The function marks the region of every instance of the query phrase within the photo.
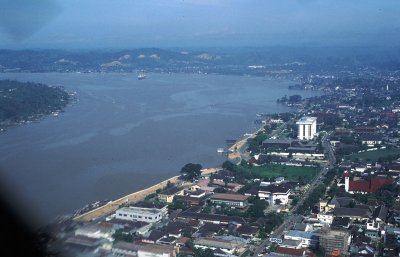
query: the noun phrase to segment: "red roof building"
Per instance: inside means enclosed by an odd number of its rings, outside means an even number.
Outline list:
[[[307,249],[302,248],[300,249],[288,248],[280,246],[277,246],[276,251],[276,253],[284,254],[286,255],[301,256],[305,256],[306,250]]]
[[[362,179],[358,180],[350,180],[350,173],[346,170],[343,175],[344,175],[345,179],[345,188],[346,192],[353,193],[372,193],[377,191],[382,187],[386,185],[389,185],[393,183],[393,179],[384,177],[375,177],[370,180],[370,181]]]

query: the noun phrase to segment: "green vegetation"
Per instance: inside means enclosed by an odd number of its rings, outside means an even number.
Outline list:
[[[296,212],[299,214],[302,214],[307,211],[311,210],[314,206],[320,199],[324,195],[326,190],[326,186],[323,184],[320,185],[312,191],[302,205],[298,208]]]
[[[216,193],[227,193],[228,190],[222,187],[218,187],[216,188],[215,188],[213,192]]]
[[[7,80],[0,80],[0,125],[5,126],[13,125],[23,121],[36,119],[43,115],[51,114],[53,112],[62,110],[68,103],[71,97],[62,89],[58,87],[51,87],[43,84],[28,82],[22,82]]]
[[[391,208],[395,206],[398,207],[399,203],[395,201],[397,195],[400,194],[400,186],[396,185],[397,184],[393,184],[391,185],[386,185],[381,188],[376,192],[367,194],[354,194],[354,199],[355,199],[360,202],[365,204],[369,201],[379,201],[384,202],[384,203],[387,207]]]
[[[247,150],[253,153],[254,154],[256,154],[260,152],[260,146],[261,146],[263,141],[269,137],[267,133],[263,132],[258,132],[258,134],[253,138],[248,140],[248,146]],[[265,130],[265,127],[264,128]]]
[[[400,154],[400,148],[395,148],[391,149],[381,149],[372,151],[368,151],[360,153],[353,154],[348,157],[353,161],[362,159],[364,160],[377,161],[380,159],[383,161],[383,160],[388,159],[386,160],[392,159],[396,159]]]
[[[114,238],[115,242],[119,241],[132,242],[135,240],[141,239],[142,238],[138,235],[133,234],[124,232],[123,231],[122,229],[118,229],[112,236]]]
[[[188,163],[181,169],[180,173],[184,175],[184,177],[186,180],[190,180],[197,179],[201,174],[202,165],[198,164]]]
[[[261,228],[260,229],[260,234],[267,233],[265,234],[270,234],[274,229],[283,223],[283,215],[279,213],[273,212],[271,212],[265,215],[265,222]]]
[[[252,205],[248,208],[247,213],[248,217],[255,218],[263,217],[264,215],[264,210],[268,207],[268,203],[266,201],[258,199],[254,199],[252,202]]]
[[[156,193],[151,193],[153,194],[149,194],[145,196],[144,200],[150,200],[156,197]]]
[[[168,205],[168,208],[171,210],[177,210],[179,209],[184,210],[188,208],[189,207],[187,203],[181,200],[175,200],[174,198],[173,202]]]

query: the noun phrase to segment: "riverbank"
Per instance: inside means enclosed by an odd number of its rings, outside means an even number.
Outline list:
[[[111,201],[104,205],[77,216],[72,219],[75,221],[89,221],[103,217],[109,215],[118,209],[120,205],[125,204],[130,204],[144,200],[146,196],[156,193],[157,190],[162,189],[169,183],[184,183],[184,181],[180,181],[179,176],[175,176],[170,178],[147,188],[127,195],[113,201]],[[248,140],[254,138],[259,132],[263,130],[264,124],[258,130],[248,135],[244,138],[239,140],[228,149],[230,152],[228,155],[228,159],[231,161],[239,160],[239,163],[242,155],[245,150],[244,148],[247,144]],[[223,168],[217,167],[210,168],[202,169],[202,175],[214,173],[222,169]],[[184,187],[189,187],[192,183],[187,183]]]
[[[173,183],[183,183],[182,187],[188,187],[192,183],[185,183],[185,181],[180,181],[179,176],[175,176],[168,179],[147,188],[127,195],[113,201],[111,201],[104,205],[90,211],[82,214],[73,218],[74,221],[90,221],[102,217],[109,215],[118,209],[120,205],[125,204],[129,204],[137,202],[144,200],[147,195],[154,194],[158,189],[162,189],[167,186],[168,182]],[[202,175],[210,174],[222,169],[220,168],[208,168],[202,170]]]
[[[258,133],[264,130],[264,123],[258,130],[250,134],[249,134],[244,138],[238,141],[229,148],[228,160],[232,161],[233,162],[238,163],[242,160],[242,156],[246,149],[244,149],[249,139],[252,139],[256,137]]]

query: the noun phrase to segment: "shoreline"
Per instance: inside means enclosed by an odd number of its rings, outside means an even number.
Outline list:
[[[90,221],[109,215],[113,212],[118,209],[120,205],[130,203],[134,203],[142,200],[148,195],[155,193],[158,189],[162,189],[166,186],[168,182],[175,183],[179,180],[180,175],[172,177],[146,188],[129,194],[107,203],[106,204],[84,213],[72,218],[72,220],[77,221]],[[222,169],[223,168],[219,168],[216,167],[212,168],[208,168],[202,169],[202,175],[210,174]],[[191,184],[190,182],[186,184]]]
[[[99,218],[109,215],[113,212],[118,209],[120,205],[129,203],[133,203],[138,202],[144,199],[148,195],[155,193],[158,189],[162,189],[166,186],[168,182],[175,183],[179,181],[180,175],[177,175],[155,184],[151,186],[135,192],[129,194],[121,197],[115,200],[110,201],[103,205],[74,217],[72,217],[72,220],[78,222],[85,222],[92,221]],[[228,155],[227,160],[232,161],[239,158],[239,161],[241,161],[241,152],[246,145],[248,140],[255,137],[258,133],[264,129],[264,123],[260,128],[241,139],[239,139],[228,149],[230,152]],[[203,175],[214,173],[222,169],[222,167],[209,167],[201,170]],[[189,182],[185,182],[188,184],[193,184]]]

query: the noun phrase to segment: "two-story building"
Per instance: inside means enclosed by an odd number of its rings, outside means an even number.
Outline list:
[[[217,204],[225,204],[232,207],[239,208],[243,208],[247,206],[248,204],[248,200],[249,196],[238,194],[218,193],[213,194],[210,199],[212,203]]]
[[[263,186],[261,185],[258,190],[258,196],[260,199],[264,199],[270,202],[271,205],[274,205],[279,199],[278,203],[280,200],[280,204],[285,205],[287,204],[289,200],[289,196],[291,192],[291,187],[289,184],[285,183],[280,183],[282,184],[271,184],[267,186]]]
[[[140,221],[150,223],[154,223],[160,221],[168,216],[167,211],[167,206],[165,206],[161,208],[149,208],[133,206],[128,206],[130,207],[123,207],[117,210],[115,216],[116,219],[119,219],[133,221]]]

